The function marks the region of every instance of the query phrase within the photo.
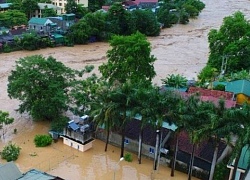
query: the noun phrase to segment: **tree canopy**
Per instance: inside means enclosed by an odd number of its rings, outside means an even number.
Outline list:
[[[28,20],[26,16],[22,11],[16,10],[10,10],[0,13],[0,26],[4,26],[9,28],[15,26],[22,25],[26,25],[28,22]]]
[[[20,113],[27,112],[35,119],[42,120],[56,120],[61,114],[65,110],[67,110],[67,104],[69,99],[68,94],[69,89],[71,81],[74,79],[75,75],[74,71],[64,65],[60,62],[56,61],[53,57],[46,58],[40,55],[35,55],[33,56],[29,56],[19,59],[16,63],[15,69],[11,71],[11,75],[7,78],[9,82],[7,91],[10,98],[14,98],[20,100],[21,103],[18,110]]]
[[[250,60],[249,62],[250,54],[250,45],[249,41],[250,33],[250,24],[245,18],[242,12],[236,12],[231,16],[225,17],[221,26],[218,30],[214,29],[210,30],[208,38],[210,51],[209,57],[208,64],[209,65],[217,69],[221,69],[225,71],[224,73],[235,72],[240,70],[245,69],[249,70],[250,66]],[[224,63],[224,68],[223,66]]]
[[[129,80],[132,82],[147,81],[151,83],[152,78],[156,75],[153,64],[156,59],[151,53],[151,48],[149,43],[144,35],[138,32],[129,36],[113,36],[110,42],[110,46],[113,48],[107,52],[108,62],[100,66],[99,69],[102,74],[104,78],[108,79],[111,82],[120,81],[118,82],[123,83]]]

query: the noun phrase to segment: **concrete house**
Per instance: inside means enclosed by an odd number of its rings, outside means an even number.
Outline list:
[[[28,25],[30,30],[34,30],[34,31],[38,32],[42,33],[40,32],[46,33],[50,32],[50,28],[49,24],[50,24],[54,23],[50,20],[46,18],[39,18],[33,17],[29,20]]]
[[[94,140],[92,136],[92,129],[89,120],[89,116],[86,115],[79,118],[76,118],[68,122],[67,126],[65,127],[62,135],[61,136],[63,139],[63,143],[73,148],[83,152],[88,150],[88,149],[92,148],[92,144]]]
[[[229,92],[233,92],[235,95],[236,99],[236,103],[240,105],[244,103],[245,102],[250,103],[250,81],[246,80],[234,80],[236,81],[227,82],[226,87],[225,85],[225,90]]]
[[[55,11],[56,11],[57,15],[61,15],[61,9],[63,8],[53,5],[54,4],[42,3],[38,3],[39,10],[38,8],[34,13],[34,17],[41,18],[42,16],[43,10],[47,9],[45,8],[52,9]]]
[[[52,5],[53,3],[56,7],[57,6],[61,8],[61,14],[65,13],[66,12],[65,9],[65,5],[67,4],[67,0],[52,0]],[[76,3],[82,5],[84,7],[88,7],[88,0],[75,0]]]

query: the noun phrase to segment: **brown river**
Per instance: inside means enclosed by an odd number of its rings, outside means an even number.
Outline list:
[[[36,134],[46,134],[48,129],[48,124],[44,123],[33,122],[26,114],[20,115],[14,110],[18,108],[18,101],[10,99],[7,94],[7,78],[13,68],[17,59],[30,55],[41,54],[46,57],[51,55],[68,66],[75,69],[80,69],[87,65],[93,64],[97,67],[104,62],[106,62],[106,52],[109,48],[108,43],[94,43],[86,45],[80,45],[72,47],[61,47],[44,49],[30,52],[26,51],[22,51],[5,54],[0,54],[0,110],[7,111],[15,118],[15,122],[9,126],[4,139],[1,135],[0,146],[0,150],[9,141],[13,141],[22,148],[20,157],[16,162],[23,173],[31,168],[36,168],[42,170],[69,180],[107,180],[114,179],[114,173],[116,179],[123,180],[140,180],[159,179],[164,180],[173,179],[177,180],[188,179],[185,174],[177,172],[175,177],[170,177],[170,169],[166,167],[160,166],[159,171],[152,173],[153,162],[148,159],[143,159],[142,164],[137,164],[136,155],[133,155],[134,161],[130,163],[123,161],[118,164],[119,156],[119,149],[110,145],[107,153],[104,152],[104,143],[96,139],[93,148],[85,153],[81,153],[64,145],[60,141],[49,147],[43,148],[37,148],[34,146],[33,139]],[[248,20],[250,19],[250,0],[202,0],[207,5],[198,18],[190,21],[188,25],[176,25],[169,29],[164,29],[158,37],[149,37],[152,48],[152,53],[157,59],[154,65],[157,75],[154,80],[154,83],[160,85],[161,79],[165,78],[168,74],[181,74],[185,76],[189,79],[196,79],[197,75],[207,62],[209,50],[207,36],[208,32],[213,28],[218,29],[221,25],[224,17],[230,15],[239,10],[243,12]],[[17,128],[17,134],[13,134],[13,128]],[[98,74],[98,67],[93,71]],[[0,163],[5,162],[0,159]]]

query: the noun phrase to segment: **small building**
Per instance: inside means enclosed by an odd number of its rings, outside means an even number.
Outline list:
[[[39,18],[33,17],[29,20],[28,25],[29,23],[29,29],[32,30],[36,31],[37,32],[49,33],[50,31],[50,26],[48,25],[53,23],[50,19],[46,18]]]
[[[60,136],[63,138],[63,143],[76,149],[80,151],[84,152],[91,148],[92,148],[92,144],[94,140],[92,136],[92,129],[89,120],[89,116],[86,115],[79,118],[77,118],[68,122],[67,126],[64,129],[63,135]]]
[[[38,17],[39,18],[43,17],[42,15],[44,10],[47,8],[49,9],[53,9],[57,14],[58,15],[62,14],[61,13],[61,9],[63,8],[57,6],[53,4],[43,3],[38,3],[38,5],[39,9],[36,10],[34,14],[34,17]]]
[[[75,14],[71,14],[73,13],[69,14],[63,14],[62,17],[64,22],[65,20],[66,25],[66,29],[67,29],[73,25],[74,23],[75,25]]]
[[[12,3],[1,3],[0,1],[0,12],[2,12],[7,11],[10,7]]]
[[[66,3],[67,5],[67,0],[52,0],[52,4],[53,4],[61,8],[61,12],[62,14],[66,12],[65,7]],[[88,1],[90,0],[75,0],[76,3],[83,6],[84,7],[88,7]]]
[[[241,105],[245,102],[250,103],[250,81],[246,80],[238,80],[234,81],[228,82],[227,83],[225,87],[225,90],[231,92],[233,92],[235,94],[236,98],[236,103],[240,105]]]
[[[21,177],[22,175],[22,174],[18,168],[15,163],[11,162],[9,162],[5,164],[0,164],[0,180],[15,180]]]
[[[249,168],[250,162],[249,164],[250,158],[250,149],[249,145],[247,145],[243,147],[241,153],[237,168],[236,175],[235,179],[233,180],[241,180],[245,175],[245,171],[246,173],[247,168]],[[227,166],[230,170],[229,180],[233,179],[232,178],[234,166],[234,161],[230,163]],[[248,174],[249,176],[249,173]]]

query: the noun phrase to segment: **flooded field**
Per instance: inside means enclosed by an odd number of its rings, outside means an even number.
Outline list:
[[[86,65],[96,65],[94,73],[99,74],[97,67],[107,60],[105,55],[110,46],[106,43],[93,43],[86,45],[79,45],[72,47],[61,47],[44,49],[30,52],[26,51],[21,51],[5,54],[0,54],[0,109],[9,112],[11,116],[15,118],[15,122],[9,127],[4,139],[1,136],[0,149],[9,141],[13,141],[22,147],[20,158],[17,160],[17,164],[23,172],[31,168],[37,168],[62,177],[68,180],[87,180],[112,179],[115,171],[116,179],[128,180],[145,179],[160,179],[164,180],[173,179],[179,180],[186,179],[186,175],[178,172],[174,178],[170,178],[169,168],[161,167],[154,177],[152,173],[152,161],[147,159],[143,159],[143,165],[138,165],[134,155],[134,162],[130,163],[123,161],[118,164],[119,156],[119,149],[115,147],[110,146],[108,152],[104,153],[104,143],[96,139],[93,149],[83,153],[78,152],[64,145],[60,141],[49,147],[43,148],[35,148],[33,141],[35,134],[47,133],[48,128],[48,124],[44,123],[35,123],[26,115],[20,115],[15,111],[18,107],[19,102],[8,98],[7,91],[8,76],[15,65],[15,61],[20,58],[30,55],[41,54],[46,57],[51,56],[55,57],[58,61],[62,61],[66,65],[75,69],[81,69]],[[152,48],[152,54],[156,55],[155,70],[157,74],[154,80],[154,83],[161,85],[161,79],[172,73],[185,75],[188,79],[196,79],[197,75],[207,62],[209,52],[207,36],[208,32],[213,28],[218,29],[222,23],[224,17],[230,15],[239,10],[245,14],[247,19],[250,19],[250,0],[202,0],[207,5],[198,18],[190,21],[188,25],[176,25],[169,29],[164,29],[158,37],[149,37]],[[12,134],[15,127],[17,130],[17,134]],[[0,159],[0,164],[4,161]]]

